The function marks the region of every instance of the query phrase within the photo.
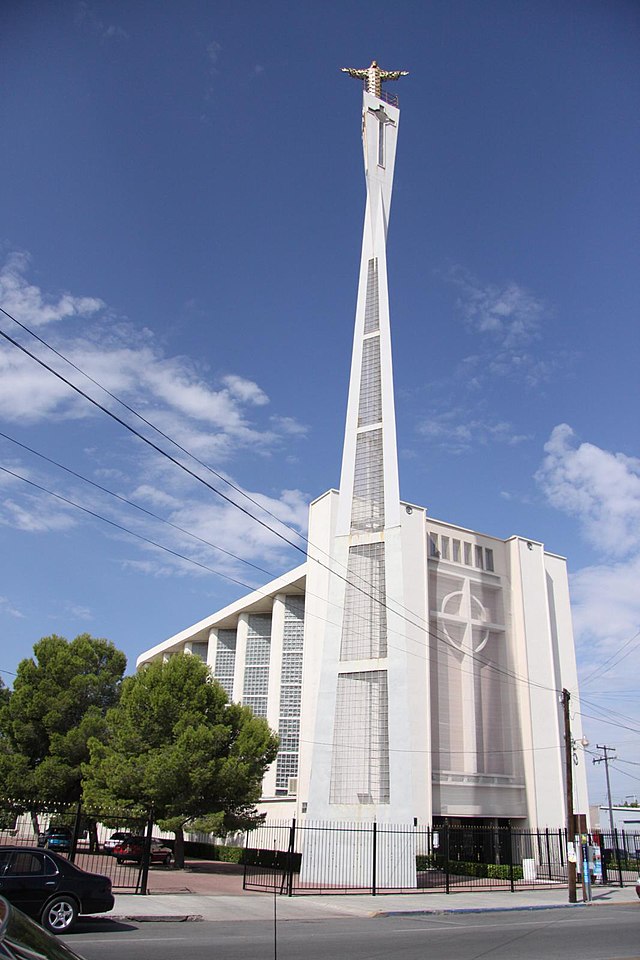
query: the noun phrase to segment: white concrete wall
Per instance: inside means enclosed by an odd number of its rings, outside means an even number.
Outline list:
[[[551,826],[555,827],[564,822],[565,803],[563,765],[564,760],[562,710],[558,695],[562,685],[557,666],[550,621],[545,557],[542,543],[512,537],[509,552],[513,604],[517,611],[513,619],[517,627],[514,638],[519,652],[518,662],[526,670],[522,679],[529,682],[518,684],[522,708],[521,717],[525,739],[524,748],[531,757],[526,766],[530,824],[533,828]]]

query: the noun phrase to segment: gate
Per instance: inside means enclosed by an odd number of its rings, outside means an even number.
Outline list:
[[[150,817],[133,817],[129,814],[86,810],[79,804],[73,806],[33,805],[18,804],[9,800],[0,800],[0,845],[49,847],[52,851],[66,857],[83,870],[109,876],[114,890],[126,890],[145,893],[149,861],[149,842],[144,845],[145,854],[140,862],[119,862],[106,842],[116,833],[151,839]],[[60,841],[49,840],[47,832],[51,828],[62,828]]]

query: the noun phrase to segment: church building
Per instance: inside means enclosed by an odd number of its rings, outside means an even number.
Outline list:
[[[264,779],[260,809],[274,819],[427,824],[462,822],[530,828],[558,827],[566,822],[562,689],[579,699],[566,561],[532,537],[512,536],[505,540],[432,517],[424,506],[400,500],[392,368],[386,249],[400,111],[384,84],[405,74],[381,70],[374,61],[367,70],[344,70],[364,83],[362,118],[366,204],[340,485],[310,503],[306,562],[141,654],[137,666],[184,650],[204,659],[231,699],[248,705],[280,735],[280,751]],[[574,767],[575,810],[588,810],[585,765]],[[572,733],[577,740],[583,735],[576,715]]]

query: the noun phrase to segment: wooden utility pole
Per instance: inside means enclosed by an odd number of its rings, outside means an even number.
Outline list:
[[[605,756],[593,758],[593,764],[604,762],[605,766],[607,793],[609,808],[609,818],[611,837],[611,847],[615,849],[618,845],[614,836],[615,831],[613,814],[609,772],[609,760],[614,759],[610,755],[611,752],[616,753],[616,748],[605,745],[596,745],[597,749],[602,751]]]
[[[570,703],[570,692],[563,688],[562,698],[564,721],[565,749],[566,793],[567,823],[567,843],[573,843],[575,838],[575,831],[573,797],[573,744],[571,735],[569,701]],[[569,903],[577,903],[576,884],[576,862],[574,857],[573,861],[568,860],[567,864],[568,878],[568,897]],[[575,857],[577,853],[574,847]]]

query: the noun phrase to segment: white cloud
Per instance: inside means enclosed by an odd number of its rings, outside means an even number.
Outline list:
[[[620,453],[612,453],[589,443],[578,443],[572,428],[565,423],[554,428],[545,447],[546,456],[536,475],[537,480],[550,502],[559,509],[578,518],[584,537],[606,555],[621,556],[640,550],[640,459]]]
[[[213,40],[207,44],[206,49],[207,56],[212,67],[215,68],[218,62],[222,49],[220,42]]]
[[[255,382],[236,375],[228,375],[223,378],[223,382],[230,395],[243,402],[258,406],[262,406],[269,403],[269,398]]]
[[[131,37],[121,26],[106,23],[99,18],[93,8],[84,0],[80,0],[76,7],[76,14],[75,19],[77,24],[87,27],[90,31],[97,35],[102,42],[117,41],[128,41]]]
[[[436,442],[441,448],[452,454],[464,454],[478,446],[486,446],[493,443],[498,443],[514,446],[530,438],[526,435],[517,433],[509,421],[480,417],[460,408],[446,410],[423,419],[417,426],[418,433],[422,436]]]
[[[636,699],[623,706],[608,697],[607,690],[619,697],[626,690],[637,689],[637,679],[640,674],[640,639],[634,639],[640,627],[640,475],[640,460],[577,440],[573,431],[566,423],[554,428],[545,447],[545,458],[536,475],[538,483],[553,506],[577,518],[583,536],[598,549],[602,561],[579,570],[570,577],[573,619],[581,679],[581,693],[591,702],[583,706],[583,711],[593,717],[600,714],[615,721],[612,709],[631,715],[634,723],[640,723]],[[611,738],[612,727],[589,718],[589,736]]]
[[[535,387],[572,363],[572,355],[556,346],[552,357],[539,355],[545,320],[552,315],[552,310],[544,301],[522,286],[512,281],[503,284],[483,283],[461,266],[454,266],[444,276],[460,290],[456,306],[467,329],[479,339],[480,348],[462,360],[458,374],[470,389],[479,389],[488,377],[507,377],[518,380],[528,387]]]
[[[7,597],[0,596],[0,613],[4,613],[16,619],[24,619],[25,615],[11,603]]]
[[[72,616],[76,619],[85,621],[89,621],[93,619],[93,614],[90,608],[86,606],[74,604],[68,607],[69,613]]]
[[[68,294],[52,299],[25,278],[30,259],[25,254],[11,254],[0,274],[0,294],[26,326],[37,326],[58,321],[56,332],[48,333],[48,341],[88,375],[135,408],[199,456],[231,457],[237,449],[250,447],[258,453],[280,445],[284,439],[304,434],[292,418],[274,416],[268,428],[251,422],[248,414],[269,405],[269,397],[257,383],[236,373],[227,373],[216,386],[206,381],[196,363],[185,357],[165,357],[148,330],[138,330],[126,321],[110,316],[109,323],[89,323],[93,313],[104,308],[102,301],[88,297],[79,298]],[[9,347],[0,353],[0,416],[8,420],[33,423],[54,417],[64,419],[94,416],[99,412],[27,356]],[[29,343],[29,349],[102,403],[113,403],[95,386],[39,345]],[[63,321],[78,316],[86,320],[81,336],[68,335],[61,341]]]
[[[629,560],[587,566],[571,576],[571,592],[574,609],[573,614],[575,632],[586,641],[594,639],[599,641],[601,655],[609,656],[624,640],[633,636],[640,627],[640,593],[637,588],[640,581],[640,552]]]
[[[66,292],[53,296],[45,297],[38,287],[27,282],[25,276],[30,264],[29,255],[23,252],[15,252],[10,254],[0,272],[0,299],[4,309],[18,320],[30,326],[40,327],[71,317],[89,317],[104,308],[104,303],[98,297],[74,296]]]
[[[294,418],[290,417],[273,416],[271,422],[277,431],[292,437],[302,438],[307,437],[309,430],[307,426],[301,423]]]
[[[108,323],[84,323],[81,336],[66,333],[72,316],[55,299],[57,324],[47,332],[47,340],[81,369],[218,472],[238,454],[255,457],[284,450],[291,454],[296,442],[304,438],[307,430],[292,417],[266,413],[270,400],[260,385],[240,374],[229,373],[213,384],[206,379],[201,365],[185,357],[166,357],[150,333],[110,314]],[[73,464],[80,473],[98,478],[117,493],[145,505],[175,523],[254,561],[265,558],[280,571],[285,546],[268,532],[141,443],[118,442],[103,442],[105,415],[27,357],[10,347],[0,352],[0,419],[25,425],[45,423],[67,440],[76,430],[63,432],[66,420],[90,419],[91,441],[80,446],[89,467]],[[61,489],[73,500],[145,536],[192,556],[201,562],[235,571],[241,568],[237,561],[212,553],[211,549],[122,505],[66,477],[64,483],[46,473],[32,476],[50,489]],[[41,494],[30,493],[21,482],[0,473],[0,489],[5,489],[5,500],[0,502],[0,524],[35,533],[64,529],[82,521],[81,515]],[[96,386],[40,345],[36,348],[46,361],[198,474],[233,498],[239,497],[199,465],[119,407]],[[24,276],[29,260],[10,258],[7,270],[12,276],[14,299],[22,303],[26,324],[43,315],[43,306],[54,302]],[[302,529],[306,522],[307,500],[298,492],[285,491],[272,497],[256,492],[250,495],[282,520]],[[194,567],[150,547],[138,547],[148,553],[155,573],[196,571]],[[17,472],[30,476],[19,463]],[[68,294],[65,303],[75,302]]]
[[[455,267],[449,272],[448,279],[459,287],[461,294],[457,303],[466,323],[478,332],[490,334],[501,342],[506,349],[513,350],[522,346],[538,336],[542,319],[547,312],[544,302],[514,282],[509,282],[501,286],[490,284],[483,285],[469,273],[460,267]]]
[[[76,519],[61,506],[48,501],[47,495],[43,493],[42,498],[29,496],[20,502],[12,498],[8,498],[0,503],[0,525],[10,526],[28,533],[61,532],[69,529],[76,525]]]

